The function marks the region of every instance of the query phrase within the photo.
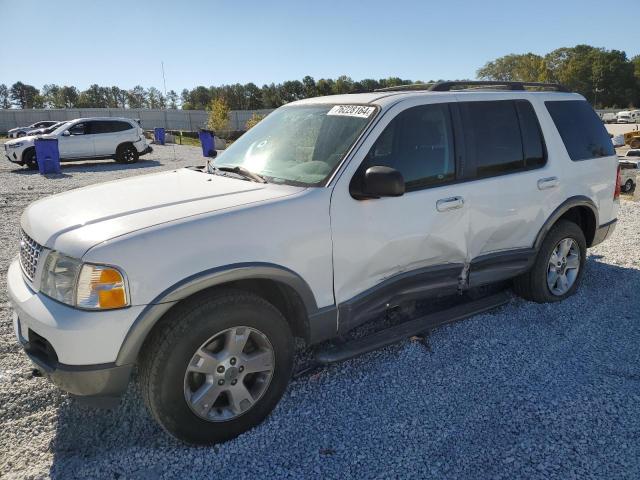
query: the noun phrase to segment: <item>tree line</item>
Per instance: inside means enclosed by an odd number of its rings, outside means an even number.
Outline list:
[[[41,90],[31,85],[17,82],[9,87],[0,84],[0,108],[150,108],[211,109],[212,102],[221,101],[231,110],[250,110],[275,108],[292,101],[315,96],[374,91],[379,88],[425,82],[391,77],[384,79],[365,79],[356,81],[344,75],[335,79],[323,78],[316,80],[310,76],[297,80],[266,84],[260,87],[254,83],[213,86],[200,86],[182,90],[180,94],[171,89],[165,96],[159,89],[152,87],[146,89],[139,85],[127,90],[114,86],[102,86],[95,84],[82,91],[73,86],[45,85]],[[558,82],[583,95],[598,108],[608,107],[623,108],[640,105],[640,55],[629,59],[624,51],[610,50],[583,45],[567,48],[559,48],[545,55],[539,55],[531,53],[507,55],[488,62],[476,72],[478,80]]]
[[[8,87],[4,84],[0,84],[0,108],[6,109],[14,107],[23,109],[42,108],[168,108],[178,109],[179,105],[179,95],[171,89],[165,96],[161,91],[154,87],[146,89],[141,86],[136,86],[129,90],[122,89],[116,86],[101,86],[94,84],[84,91],[80,91],[74,86],[61,86],[54,84],[45,84],[41,90],[31,85],[25,84],[19,81]]]
[[[623,108],[640,106],[640,55],[629,59],[624,51],[608,50],[587,45],[578,45],[570,48],[559,48],[543,56],[531,53],[507,55],[487,63],[477,71],[477,78],[486,80],[553,82],[562,83],[571,90],[581,94],[597,108]]]

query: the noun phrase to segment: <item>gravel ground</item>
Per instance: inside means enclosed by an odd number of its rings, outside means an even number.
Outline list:
[[[231,442],[210,448],[188,448],[164,435],[144,410],[134,381],[118,409],[107,412],[85,408],[33,374],[29,363],[16,343],[12,329],[4,274],[0,278],[0,478],[248,478],[505,478],[576,479],[595,478],[640,478],[640,204],[623,200],[616,233],[608,242],[591,250],[583,285],[575,296],[560,304],[540,305],[515,299],[500,309],[433,332],[428,343],[405,342],[295,380],[274,413],[261,426]],[[125,167],[109,162],[63,165],[63,175],[46,178],[0,162],[0,206],[4,215],[0,228],[0,271],[5,272],[12,257],[17,253],[19,215],[29,202],[49,194],[97,182],[203,162],[196,148],[182,147],[171,148],[160,147],[136,166]]]

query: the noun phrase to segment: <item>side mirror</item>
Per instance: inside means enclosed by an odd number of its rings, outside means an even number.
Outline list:
[[[67,130],[63,132],[62,135],[63,136],[65,136],[66,137],[71,135],[69,131]]]
[[[371,166],[360,176],[359,181],[355,182],[353,180],[350,188],[352,196],[357,199],[364,199],[402,196],[405,192],[405,183],[402,174],[398,171],[390,167],[382,166]]]

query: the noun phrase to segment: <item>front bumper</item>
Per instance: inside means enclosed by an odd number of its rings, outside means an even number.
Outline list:
[[[597,228],[594,237],[592,244],[591,242],[591,247],[603,242],[611,236],[615,229],[617,223],[617,219],[615,219]]]
[[[13,149],[7,148],[6,144],[4,147],[5,155],[5,157],[10,161],[14,163],[21,163],[22,155],[22,150],[20,149]]]
[[[13,309],[13,318],[15,334],[33,363],[48,376],[55,385],[72,394],[93,397],[118,397],[126,388],[133,365],[116,365],[116,359],[123,341],[131,325],[145,306],[136,306],[118,310],[102,311],[83,311],[60,303],[32,290],[23,275],[17,258],[9,267],[7,282],[9,299]]]
[[[84,397],[97,397],[116,398],[120,397],[127,387],[133,365],[118,366],[114,364],[80,366],[60,364],[57,360],[57,354],[46,340],[32,331],[29,340],[23,336],[18,315],[14,313],[14,330],[26,353],[34,365],[50,379],[54,385],[71,394]]]

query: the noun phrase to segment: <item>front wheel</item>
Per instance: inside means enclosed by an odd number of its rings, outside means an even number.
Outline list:
[[[152,414],[165,430],[178,439],[192,444],[213,444],[231,439],[259,424],[274,408],[287,387],[293,366],[294,343],[288,324],[280,312],[275,307],[258,296],[235,290],[227,290],[214,293],[206,292],[191,298],[173,309],[147,342],[141,364],[141,385],[146,402]]]
[[[38,169],[38,165],[37,161],[35,148],[30,148],[24,152],[22,159],[23,165],[26,165],[28,169],[34,170]]]
[[[542,303],[555,302],[560,301],[574,294],[582,277],[586,259],[586,242],[584,234],[579,226],[569,220],[559,220],[548,233],[539,250],[533,266],[530,271],[514,279],[514,289],[516,293],[526,299]]]
[[[622,189],[626,194],[626,192],[630,192],[633,188],[633,182],[630,178],[622,187]]]

